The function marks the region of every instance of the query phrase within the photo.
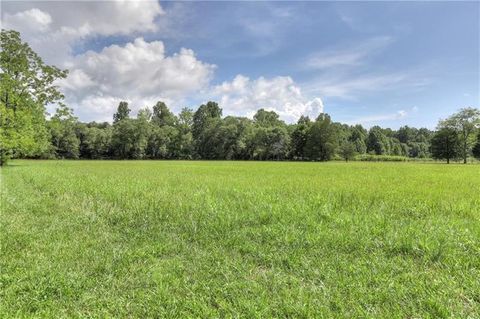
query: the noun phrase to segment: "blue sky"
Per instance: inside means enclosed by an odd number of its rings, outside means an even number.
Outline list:
[[[194,108],[210,98],[221,102],[225,115],[252,115],[255,109],[262,107],[278,111],[285,120],[292,122],[301,114],[315,115],[322,110],[332,115],[334,120],[351,124],[361,123],[367,126],[378,125],[396,128],[405,125],[434,128],[438,120],[465,106],[479,107],[480,2],[189,2],[133,3],[127,8],[108,2],[78,3],[27,2],[17,3],[10,2],[3,6],[2,23],[8,27],[20,29],[26,40],[50,62],[73,69],[72,79],[62,85],[68,100],[82,120],[101,120],[109,118],[119,99],[127,99],[135,109],[151,104],[158,99],[164,99],[177,112],[183,105]],[[70,11],[78,13],[68,20]],[[136,57],[141,57],[143,63],[137,63]],[[29,25],[33,19],[39,25]]]

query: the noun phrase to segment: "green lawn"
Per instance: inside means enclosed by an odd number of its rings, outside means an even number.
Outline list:
[[[480,165],[392,163],[339,163],[130,161],[15,161],[1,170],[1,195],[0,317],[168,317],[215,317],[418,318],[480,318]]]

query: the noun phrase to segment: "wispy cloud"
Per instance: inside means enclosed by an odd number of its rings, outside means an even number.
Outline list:
[[[338,48],[332,48],[310,54],[303,60],[302,69],[310,72],[312,76],[302,87],[305,93],[325,97],[334,97],[346,99],[355,99],[359,96],[366,93],[383,91],[406,87],[420,89],[429,84],[430,80],[424,73],[426,67],[398,71],[398,70],[389,71],[383,70],[375,72],[374,58],[379,55],[395,41],[392,36],[377,36],[352,45]]]
[[[266,56],[273,53],[283,46],[287,44],[285,40],[285,35],[289,29],[293,24],[298,22],[299,16],[294,14],[295,6],[285,5],[280,6],[269,2],[253,2],[255,3],[243,6],[233,14],[233,17],[229,18],[234,20],[236,25],[243,31],[243,39],[250,49],[248,52],[243,52],[242,55],[257,57]],[[222,39],[222,41],[232,41],[236,44],[239,40],[239,35],[231,39]],[[251,6],[255,7],[254,13],[250,12]]]
[[[378,53],[394,41],[392,37],[386,36],[372,38],[358,44],[348,47],[326,50],[313,53],[306,59],[306,63],[303,63],[304,68],[318,70],[323,70],[335,67],[344,66],[350,67],[363,64],[367,58],[372,56]]]
[[[358,124],[367,125],[367,126],[385,121],[395,121],[404,119],[410,116],[414,113],[418,112],[418,107],[414,106],[410,110],[406,110],[402,109],[394,112],[382,114],[377,114],[358,117],[348,121],[346,123],[350,125]]]
[[[428,78],[419,76],[410,71],[387,74],[366,74],[354,75],[346,73],[336,76],[331,76],[327,75],[319,77],[304,84],[303,89],[306,93],[319,95],[323,97],[335,97],[353,100],[360,94],[365,93],[391,90],[400,87],[421,88],[430,83]]]
[[[404,110],[400,110],[393,113],[375,115],[359,117],[354,119],[347,122],[347,124],[366,124],[383,121],[393,120],[397,120],[402,119],[406,117],[408,113]]]

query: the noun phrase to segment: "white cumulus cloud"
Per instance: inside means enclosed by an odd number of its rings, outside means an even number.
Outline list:
[[[48,30],[48,28],[52,21],[51,15],[37,8],[33,8],[28,10],[11,14],[6,13],[4,19],[2,19],[2,27],[9,28],[15,27],[16,30],[22,33],[35,32],[43,32]]]
[[[137,39],[122,46],[114,45],[103,48],[101,52],[88,51],[72,59],[70,67],[71,73],[69,77],[59,83],[67,97],[67,101],[81,114],[84,110],[91,111],[93,105],[102,101],[107,102],[123,99],[133,102],[135,108],[144,107],[147,100],[155,102],[156,99],[181,99],[191,93],[205,89],[209,85],[215,66],[198,60],[192,50],[184,49],[170,56],[166,56],[163,42],[159,41],[146,42],[142,37]],[[108,108],[104,112],[111,112]]]
[[[321,98],[308,99],[295,82],[288,76],[251,79],[240,74],[232,80],[216,86],[211,84],[216,65],[199,60],[193,50],[183,48],[173,54],[167,54],[163,41],[147,41],[138,35],[150,36],[168,31],[168,12],[164,11],[158,1],[147,1],[118,0],[114,1],[85,1],[71,2],[27,1],[2,3],[2,27],[21,31],[22,37],[49,64],[53,64],[70,70],[68,78],[58,82],[65,95],[67,103],[82,120],[109,120],[121,99],[130,102],[134,113],[139,108],[153,104],[159,100],[166,101],[176,112],[183,103],[205,97],[218,100],[226,114],[248,115],[260,108],[277,111],[286,121],[293,121],[302,115],[316,116],[324,110]],[[123,39],[122,43],[97,47],[103,41]],[[92,45],[96,49],[85,51],[85,46]],[[283,17],[288,17],[288,12],[278,12]],[[268,37],[273,29],[259,37]]]
[[[299,86],[294,82],[292,78],[285,76],[281,76],[270,78],[259,77],[258,79],[252,80],[245,76],[241,75],[237,75],[232,81],[223,83],[213,88],[213,95],[219,98],[220,104],[226,113],[230,113],[244,115],[251,115],[260,108],[276,111],[284,120],[293,121],[297,119],[302,115],[307,115],[315,117],[323,111],[323,102],[319,97],[309,100],[303,95]]]
[[[162,25],[156,20],[166,15],[158,1],[152,0],[117,0],[113,1],[46,2],[42,1],[8,2],[2,5],[2,27],[20,31],[23,38],[47,63],[70,69],[69,76],[58,83],[65,94],[67,104],[72,107],[82,120],[110,120],[113,112],[121,100],[129,101],[134,112],[141,107],[154,104],[158,100],[172,103],[179,102],[189,94],[193,94],[209,86],[215,66],[211,64],[200,61],[192,50],[183,48],[173,55],[166,55],[163,41],[145,41],[141,36],[120,45],[105,46],[98,51],[90,50],[82,53],[81,47],[88,41],[100,41],[112,36],[126,36],[130,39],[138,34],[161,31]]]
[[[68,1],[64,2],[56,1],[34,1],[8,2],[2,3],[2,28],[20,31],[24,39],[49,63],[53,63],[61,66],[67,61],[72,52],[72,47],[80,41],[97,36],[127,35],[137,32],[145,32],[154,31],[158,28],[154,20],[165,13],[157,0],[134,1],[128,0],[117,0],[115,1]]]

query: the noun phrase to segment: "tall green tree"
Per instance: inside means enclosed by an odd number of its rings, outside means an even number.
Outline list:
[[[10,156],[34,156],[45,152],[49,146],[49,137],[46,125],[45,114],[45,105],[50,104],[61,104],[64,97],[55,85],[55,81],[67,77],[67,71],[59,69],[53,66],[46,65],[38,55],[30,48],[28,44],[22,41],[19,33],[15,31],[2,29],[0,35],[0,161],[0,165],[4,164]]]
[[[215,141],[217,146],[216,150],[217,158],[229,160],[234,159],[240,159],[244,158],[246,151],[246,136],[251,126],[251,121],[246,118],[229,116],[223,119],[215,134]]]
[[[216,102],[209,101],[209,102],[200,106],[194,114],[193,119],[192,130],[195,146],[196,155],[201,158],[207,158],[205,159],[215,158],[216,154],[215,145],[209,141],[215,133],[214,128],[219,126],[221,121],[222,110]]]
[[[139,110],[137,115],[137,119],[140,119],[146,122],[151,122],[153,117],[152,111],[147,107],[144,108]]]
[[[162,159],[176,158],[175,147],[176,138],[178,133],[176,128],[171,126],[162,126],[152,125],[151,130],[148,135],[148,141],[147,145],[146,154],[149,158]]]
[[[115,158],[124,159],[142,159],[146,157],[146,152],[149,138],[150,130],[149,131],[150,124],[145,117],[141,116],[136,119],[126,118],[117,122],[113,125],[112,140],[112,144],[113,154]]]
[[[249,159],[264,160],[281,160],[287,157],[289,150],[290,139],[286,128],[282,126],[265,127],[259,126],[254,126],[251,132],[246,137],[246,143],[247,151],[249,155]]]
[[[121,102],[120,102],[117,108],[117,112],[113,115],[113,122],[116,123],[122,120],[129,118],[129,115],[131,111],[129,107],[128,108],[128,103],[124,101],[123,101]]]
[[[307,139],[305,147],[305,156],[312,160],[328,161],[332,159],[335,154],[336,149],[338,145],[337,135],[337,131],[331,120],[330,115],[323,113],[318,116],[316,120],[310,128],[307,135]]]
[[[54,157],[58,158],[77,159],[80,154],[80,139],[77,137],[76,132],[77,118],[73,116],[73,110],[65,106],[61,106],[57,109],[55,114],[48,123],[48,127],[51,135],[51,144],[54,150],[52,150]]]
[[[354,143],[350,141],[347,141],[340,145],[339,152],[340,156],[347,162],[350,160],[354,159],[356,152],[355,144]]]
[[[112,127],[108,126],[103,128],[96,127],[96,126],[91,127],[87,127],[83,129],[83,138],[81,138],[81,143],[80,147],[81,151],[81,156],[85,158],[95,159],[99,159],[108,158],[110,155],[110,148],[112,136]]]
[[[156,104],[153,108],[152,123],[159,126],[173,126],[175,125],[177,120],[175,115],[172,113],[164,102],[159,101]]]
[[[193,118],[194,114],[192,110],[188,108],[183,108],[179,114],[177,124],[176,122],[177,134],[173,143],[173,157],[180,159],[190,159],[193,157],[194,149],[194,145],[192,132]]]
[[[307,139],[307,135],[310,128],[312,124],[311,120],[307,117],[301,116],[297,122],[291,134],[291,158],[296,159],[304,159],[305,155],[304,156],[304,151]]]
[[[461,152],[464,164],[467,164],[467,159],[473,145],[474,141],[474,134],[477,128],[480,127],[480,110],[473,108],[463,108],[458,112],[454,114],[450,117],[440,123],[440,126],[450,128],[456,131],[459,137],[461,144]]]
[[[279,126],[283,124],[285,124],[279,119],[279,115],[276,112],[272,111],[267,111],[262,108],[257,111],[253,118],[254,119],[254,123],[260,126],[265,127]]]
[[[440,127],[433,137],[431,141],[431,154],[434,159],[442,159],[446,160],[448,165],[450,162],[450,160],[460,158],[462,153],[461,148],[461,142],[457,133],[453,128],[449,127]]]
[[[193,123],[194,113],[192,109],[185,107],[184,107],[179,114],[178,119],[177,125],[183,127],[183,129],[191,131]]]
[[[390,150],[389,147],[389,141],[387,137],[383,131],[379,126],[373,126],[369,131],[366,142],[367,151],[373,153],[377,155],[381,155],[388,154]]]
[[[367,130],[362,127],[362,125],[356,125],[351,128],[351,132],[349,137],[348,140],[354,144],[356,153],[362,154],[366,153],[367,149],[366,143],[365,142],[367,134]]]
[[[222,115],[222,110],[216,102],[209,101],[207,104],[202,104],[193,115],[192,131],[195,138],[197,138],[205,129],[211,119],[220,119]]]
[[[480,129],[477,135],[476,141],[472,150],[473,156],[479,160],[480,160]]]
[[[399,128],[395,135],[400,142],[403,143],[407,144],[414,141],[415,137],[417,133],[417,129],[409,127],[410,126],[404,126]]]

